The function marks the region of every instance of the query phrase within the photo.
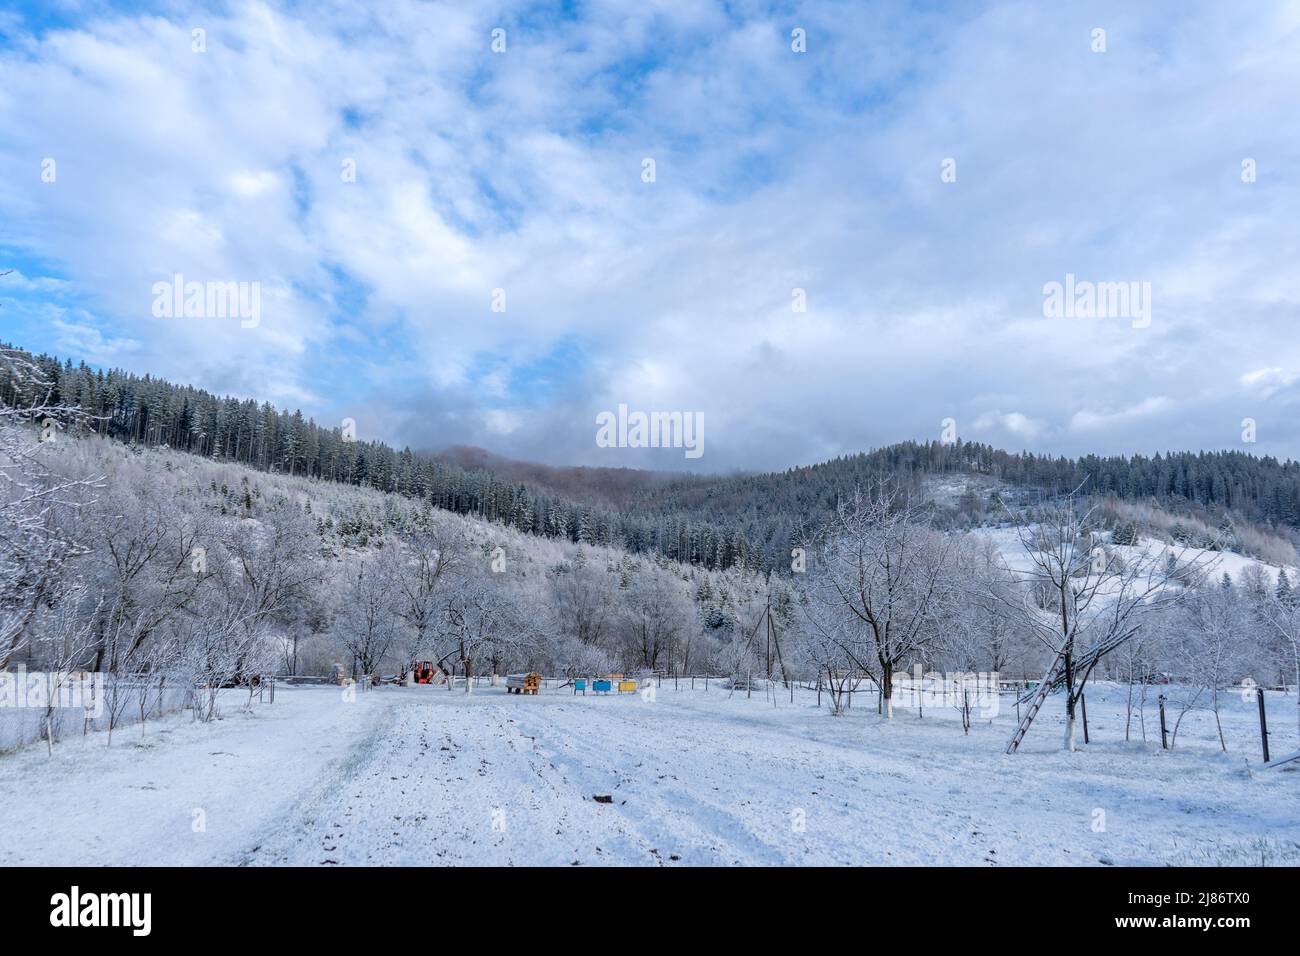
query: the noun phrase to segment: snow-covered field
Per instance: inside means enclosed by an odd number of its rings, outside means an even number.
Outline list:
[[[1226,572],[1234,582],[1241,583],[1249,569],[1258,568],[1271,588],[1276,585],[1280,567],[1230,550],[1212,551],[1202,548],[1169,544],[1143,535],[1134,546],[1110,546],[1114,553],[1129,561],[1154,559],[1171,553],[1182,567],[1194,568],[1216,580]],[[1011,527],[979,528],[975,533],[994,542],[1009,569],[1022,574],[1032,571],[1034,566],[1031,558],[1026,554],[1017,529]],[[1287,565],[1286,570],[1293,579],[1300,574],[1300,569]],[[1158,573],[1164,570],[1163,561],[1152,564],[1152,571]]]
[[[177,716],[151,724],[142,738],[123,732],[109,749],[101,734],[60,743],[51,758],[38,746],[0,758],[0,864],[537,864],[570,865],[866,864],[1079,865],[1300,863],[1300,769],[1260,770],[1254,704],[1232,696],[1225,715],[1230,753],[1221,755],[1209,713],[1188,716],[1174,751],[1160,751],[1154,688],[1148,688],[1147,743],[1124,743],[1123,688],[1097,686],[1087,694],[1093,744],[1073,756],[1060,751],[1061,698],[1052,697],[1017,756],[1002,752],[1015,720],[1012,697],[995,720],[977,720],[967,738],[953,712],[899,710],[891,723],[875,715],[873,698],[864,694],[845,717],[830,718],[811,692],[770,697],[663,684],[652,703],[639,695],[573,697],[566,688],[530,699],[483,687],[472,696],[429,687],[376,689],[347,702],[337,687],[279,688],[275,701],[205,726]],[[1269,695],[1274,754],[1299,749],[1293,699]]]

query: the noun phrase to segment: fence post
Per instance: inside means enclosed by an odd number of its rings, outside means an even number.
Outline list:
[[[1260,686],[1257,690],[1257,697],[1262,750],[1264,763],[1268,763],[1270,759],[1268,740],[1268,734],[1266,722],[1264,689]]]
[[[1082,718],[1085,745],[1090,743],[1088,727],[1088,723],[1086,707],[1086,697],[1081,693],[1080,698],[1081,712]]]
[[[1166,697],[1162,693],[1158,698],[1160,721],[1161,731],[1162,749],[1168,750],[1165,708]]]

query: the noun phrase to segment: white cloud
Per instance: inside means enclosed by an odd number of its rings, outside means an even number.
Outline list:
[[[1027,440],[1031,440],[1039,436],[1045,427],[1040,423],[1020,412],[1001,413],[997,410],[981,414],[974,423],[975,429],[980,432],[1001,431],[1008,435]]]
[[[1279,367],[1269,367],[1254,370],[1241,375],[1239,380],[1241,385],[1249,391],[1263,397],[1267,397],[1291,386],[1300,378],[1300,374],[1288,371]]]
[[[333,420],[339,400],[380,407],[456,404],[456,416],[380,415],[389,439],[418,445],[496,440],[498,450],[592,463],[591,416],[615,405],[704,411],[711,425],[705,467],[781,466],[931,433],[954,410],[993,438],[1059,453],[1230,444],[1243,388],[1262,401],[1295,381],[1294,311],[1300,299],[1299,195],[1280,172],[1297,163],[1290,94],[1300,82],[1300,34],[1282,27],[1296,14],[1283,3],[1258,5],[1249,16],[1207,0],[1170,10],[1117,5],[1107,13],[1110,53],[1089,53],[1090,16],[1014,2],[944,16],[901,5],[815,4],[774,12],[744,5],[731,18],[712,6],[630,2],[592,5],[554,29],[510,2],[496,8],[391,0],[376,14],[340,3],[299,8],[243,2],[221,16],[173,4],[168,18],[107,14],[76,29],[23,39],[0,58],[0,231],[0,244],[45,263],[85,295],[101,338],[63,333],[62,341],[158,374],[220,390],[308,403],[306,411]],[[197,279],[261,280],[265,294],[261,326],[152,319],[150,284],[178,272]],[[1125,322],[1042,319],[1041,287],[1066,275],[1151,282],[1159,307],[1149,330]],[[547,355],[561,342],[579,342],[586,362],[527,411],[511,406],[508,372]],[[809,25],[809,54],[790,53],[786,21]],[[500,21],[510,26],[510,52],[492,56],[487,32]],[[1237,151],[1259,160],[1260,182],[1241,184]],[[42,184],[32,157],[57,157],[58,183]],[[1296,430],[1280,425],[1260,432],[1287,454]],[[191,53],[189,27],[202,20],[209,52]],[[957,158],[958,182],[939,182],[940,159]],[[1199,408],[1171,436],[1171,408]],[[807,289],[808,313],[791,311],[791,288]],[[642,157],[656,158],[658,181],[640,182]],[[508,293],[506,313],[489,310],[493,288]],[[346,158],[356,159],[357,182],[340,177]]]
[[[1070,429],[1079,431],[1098,430],[1106,428],[1112,428],[1136,421],[1160,415],[1173,407],[1174,403],[1163,395],[1145,399],[1131,406],[1112,411],[1100,411],[1084,409],[1077,412],[1070,418]]]

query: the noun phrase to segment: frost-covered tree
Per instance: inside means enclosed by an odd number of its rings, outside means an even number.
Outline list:
[[[1034,522],[1013,514],[1024,561],[1012,573],[1023,586],[1026,598],[1010,606],[1017,608],[1025,625],[1054,657],[1053,668],[1045,679],[1051,679],[1059,663],[1059,678],[1066,695],[1065,750],[1076,750],[1076,711],[1087,682],[1100,660],[1139,632],[1147,615],[1182,601],[1185,592],[1168,575],[1167,549],[1133,548],[1119,561],[1102,546],[1103,532],[1095,508],[1082,499],[1076,490],[1040,512]],[[1184,560],[1180,551],[1175,562],[1184,581],[1206,570],[1204,561]]]
[[[881,687],[885,715],[892,717],[894,671],[911,659],[918,659],[938,634],[945,611],[942,604],[953,597],[954,540],[930,528],[922,511],[905,500],[894,488],[877,484],[841,503],[833,520],[824,528],[806,584],[808,599],[835,611],[843,618],[842,638],[844,652]]]
[[[684,583],[661,573],[654,567],[629,575],[627,588],[621,588],[618,596],[622,612],[619,624],[627,638],[629,663],[654,670],[672,657],[672,653],[692,623],[688,596]]]
[[[341,606],[335,619],[335,632],[341,644],[352,655],[355,673],[366,676],[373,675],[400,637],[400,620],[394,612],[397,593],[394,583],[374,558],[360,557],[352,560],[341,572]]]
[[[1227,747],[1221,720],[1221,696],[1229,685],[1249,675],[1259,663],[1258,644],[1253,638],[1249,610],[1241,596],[1232,589],[1203,585],[1191,592],[1172,615],[1175,629],[1167,633],[1173,638],[1169,645],[1170,666],[1183,686],[1182,706],[1173,728],[1173,739],[1175,743],[1183,717],[1203,699],[1214,716],[1221,747],[1226,753]]]
[[[963,538],[955,554],[954,581],[958,594],[944,605],[949,613],[942,629],[940,645],[948,664],[959,671],[983,671],[1001,673],[1014,660],[1023,666],[1032,652],[1030,636],[1020,614],[1013,610],[1020,601],[1019,586],[994,541],[986,536],[970,534]]]
[[[64,428],[81,420],[80,412],[52,396],[54,386],[37,366],[15,350],[0,348],[0,370],[11,394],[8,401],[0,400],[0,670],[6,670],[20,655],[30,636],[29,626],[43,607],[51,607],[65,599],[76,584],[70,572],[74,559],[85,552],[85,545],[70,534],[71,514],[91,500],[95,480],[61,476],[51,461],[66,442]]]
[[[1293,592],[1282,592],[1279,586],[1278,591],[1269,596],[1259,604],[1257,611],[1259,618],[1272,638],[1268,643],[1279,670],[1297,689],[1297,726],[1300,727],[1300,602],[1293,598]]]
[[[468,559],[469,547],[462,530],[453,524],[435,524],[428,520],[418,530],[402,536],[394,547],[385,549],[382,563],[383,573],[392,578],[395,594],[395,611],[407,626],[404,644],[404,665],[432,653],[434,639],[445,612],[445,593],[454,586]]]
[[[559,563],[550,571],[553,624],[563,634],[586,646],[601,646],[607,637],[613,613],[613,594],[617,579],[587,559],[580,549],[573,561]]]
[[[445,648],[440,658],[458,662],[466,677],[466,693],[472,693],[474,665],[507,658],[520,649],[531,634],[529,615],[517,595],[482,573],[474,573],[466,576],[445,600],[441,640]]]
[[[859,644],[858,630],[835,605],[816,600],[804,599],[799,604],[800,614],[798,636],[794,651],[798,665],[812,671],[817,677],[818,686],[829,695],[831,714],[837,716],[843,714],[849,694],[855,691],[865,669],[855,654]]]

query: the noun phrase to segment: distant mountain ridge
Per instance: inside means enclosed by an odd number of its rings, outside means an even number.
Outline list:
[[[554,466],[508,458],[476,446],[454,445],[431,454],[434,458],[470,471],[487,471],[511,481],[520,482],[564,496],[591,500],[622,507],[630,504],[645,492],[681,481],[687,483],[710,480],[681,473],[629,468],[581,466]]]
[[[965,476],[952,501],[934,504],[938,521],[950,527],[984,520],[993,492],[1027,503],[1083,485],[1093,493],[1129,501],[1151,500],[1172,513],[1193,515],[1204,524],[1237,519],[1256,523],[1295,542],[1300,524],[1300,463],[1232,451],[1171,453],[1163,455],[1067,458],[1008,452],[978,443],[907,442],[780,472],[707,477],[619,468],[555,467],[509,459],[479,448],[455,446],[433,454],[394,449],[384,443],[349,440],[339,428],[324,428],[294,412],[117,370],[98,371],[50,356],[23,354],[41,368],[54,389],[50,400],[74,405],[95,418],[96,431],[127,443],[170,447],[219,460],[235,461],[266,471],[368,486],[426,500],[436,507],[505,524],[527,533],[620,547],[714,568],[780,569],[788,566],[790,549],[859,487],[886,477],[924,499],[937,477]],[[35,398],[30,385],[0,375],[0,402],[26,404]]]

